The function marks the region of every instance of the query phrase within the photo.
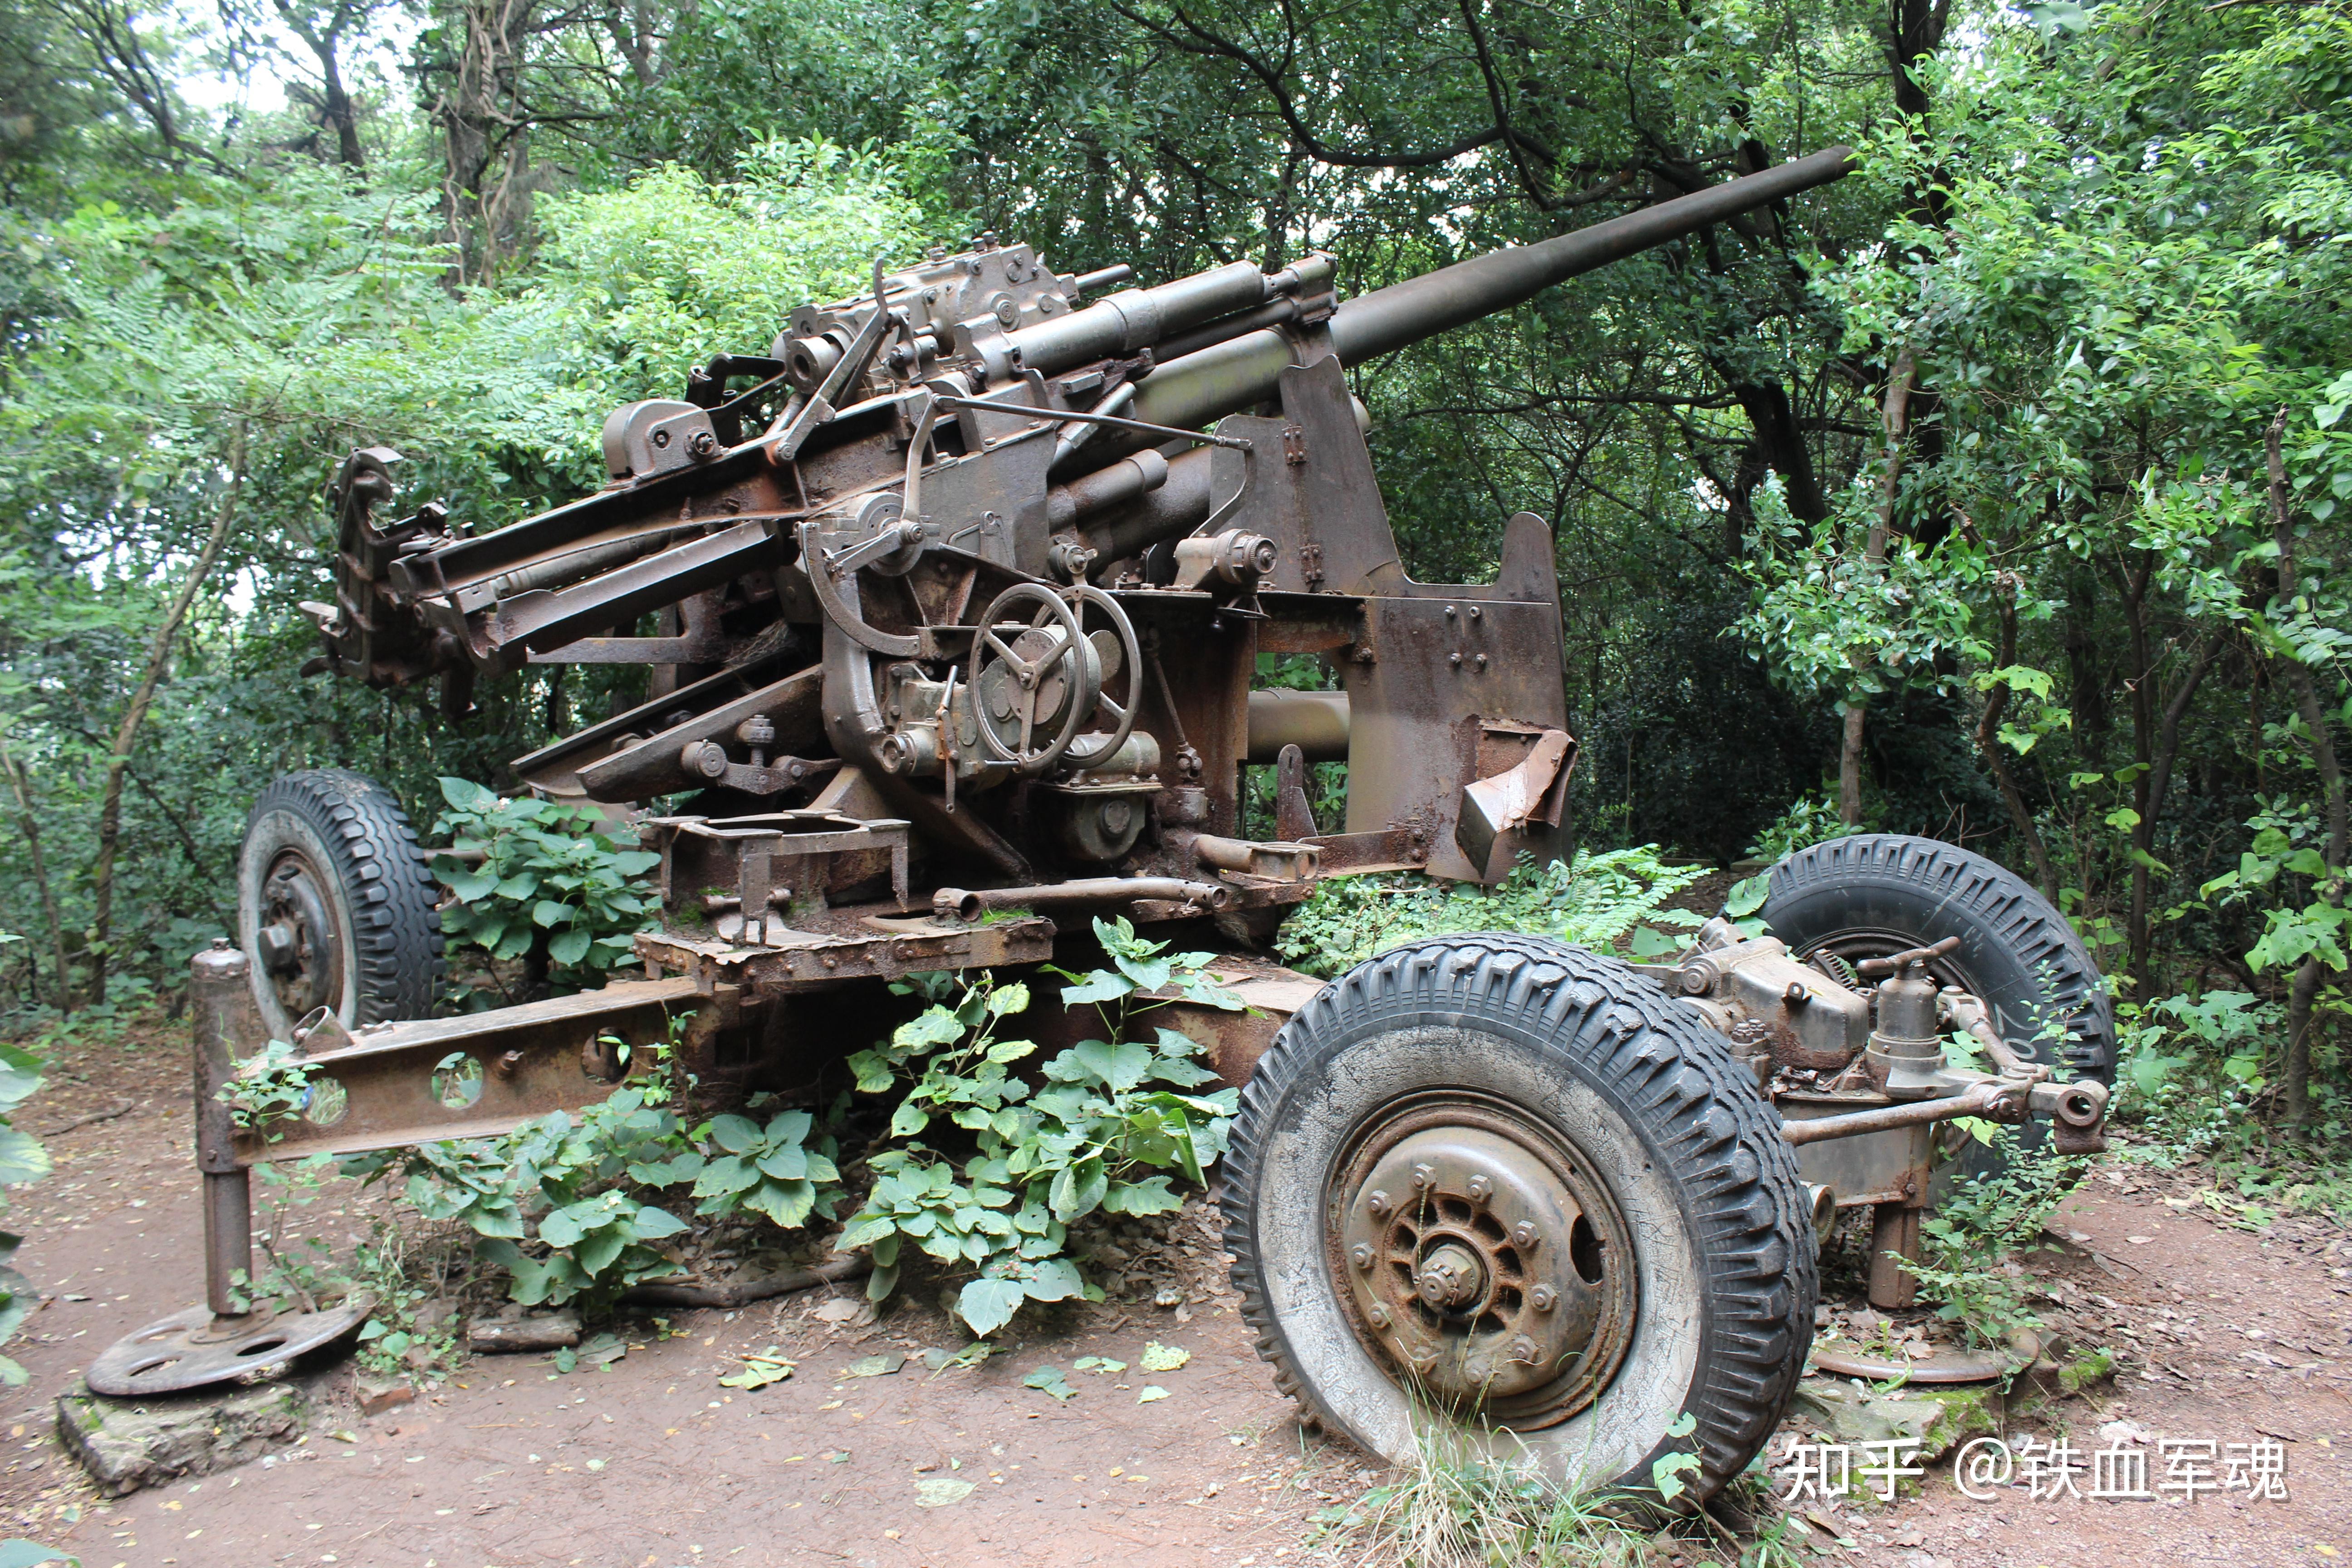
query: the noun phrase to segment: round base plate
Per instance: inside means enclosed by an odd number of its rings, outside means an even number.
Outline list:
[[[257,1382],[278,1373],[299,1355],[327,1344],[358,1328],[373,1306],[373,1298],[358,1295],[336,1306],[317,1312],[253,1313],[248,1320],[216,1320],[208,1308],[198,1306],[150,1323],[110,1346],[86,1369],[86,1381],[91,1391],[109,1397],[135,1398],[184,1391],[227,1382]]]

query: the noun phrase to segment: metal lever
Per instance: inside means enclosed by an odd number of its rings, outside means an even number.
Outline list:
[[[1883,978],[1895,975],[1912,963],[1922,963],[1952,952],[1961,945],[1961,938],[1955,934],[1928,946],[1910,950],[1883,958],[1865,959],[1855,963],[1853,967],[1858,976],[1864,978]]]

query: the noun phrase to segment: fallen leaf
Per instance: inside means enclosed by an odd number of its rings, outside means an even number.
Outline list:
[[[854,1363],[839,1374],[847,1377],[871,1377],[895,1374],[898,1373],[905,1358],[897,1352],[868,1356]]]
[[[720,1386],[754,1390],[791,1378],[797,1364],[778,1353],[778,1348],[772,1345],[763,1352],[741,1358],[743,1371],[733,1376],[719,1379]]]
[[[919,1480],[916,1485],[918,1507],[933,1508],[950,1505],[961,1501],[975,1489],[974,1483],[948,1478]]]
[[[1190,1361],[1190,1352],[1180,1347],[1164,1345],[1155,1342],[1147,1343],[1139,1358],[1140,1370],[1149,1373],[1159,1373],[1181,1369]]]
[[[1073,1371],[1092,1372],[1103,1374],[1113,1374],[1126,1371],[1129,1363],[1110,1358],[1091,1355],[1079,1358],[1073,1363]]]
[[[1059,1402],[1066,1402],[1074,1396],[1074,1391],[1068,1385],[1060,1369],[1050,1364],[1037,1368],[1024,1380],[1024,1386],[1045,1392]]]
[[[2136,1245],[2143,1245],[2150,1243],[2154,1238],[2147,1236],[2127,1236],[2126,1238],[2128,1243]]]
[[[1154,1385],[1144,1387],[1139,1393],[1137,1401],[1138,1405],[1158,1401],[1169,1397],[1169,1390]]]

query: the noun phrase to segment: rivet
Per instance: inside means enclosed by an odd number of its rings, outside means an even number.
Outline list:
[[[1480,607],[1474,605],[1469,607],[1467,612],[1469,618],[1475,621],[1481,618],[1482,611]]]
[[[1385,1217],[1392,1208],[1391,1201],[1384,1190],[1373,1190],[1367,1201],[1367,1208],[1376,1217]]]
[[[1538,1312],[1549,1312],[1556,1307],[1558,1300],[1557,1293],[1549,1285],[1539,1284],[1533,1288],[1529,1295],[1530,1303]]]
[[[1510,1236],[1513,1245],[1523,1249],[1532,1247],[1538,1239],[1539,1234],[1534,1223],[1528,1220],[1522,1220],[1513,1226]]]
[[[1457,652],[1449,654],[1448,658],[1450,667],[1457,668],[1462,665],[1463,661],[1462,656]]]
[[[1433,1185],[1434,1178],[1433,1167],[1426,1163],[1416,1163],[1412,1169],[1413,1184],[1416,1189],[1427,1189]]]
[[[1483,671],[1487,668],[1489,662],[1488,656],[1482,653],[1475,656],[1475,665],[1478,670]]]
[[[1391,1322],[1391,1316],[1385,1306],[1375,1304],[1367,1310],[1367,1319],[1375,1328],[1386,1328]]]
[[[1372,1247],[1365,1244],[1357,1244],[1351,1250],[1350,1256],[1357,1268],[1362,1271],[1368,1271],[1372,1268],[1373,1257]]]
[[[1447,605],[1444,608],[1444,613],[1446,617],[1451,618],[1456,616],[1457,613],[1456,605]]]
[[[1493,1189],[1490,1178],[1482,1173],[1470,1177],[1467,1185],[1467,1194],[1474,1203],[1483,1204],[1491,1196]]]

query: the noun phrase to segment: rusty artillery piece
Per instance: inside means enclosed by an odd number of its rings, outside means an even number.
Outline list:
[[[1213,940],[1253,1013],[1187,1019],[1244,1099],[1222,1182],[1236,1279],[1263,1352],[1309,1415],[1394,1458],[1431,1418],[1569,1483],[1646,1485],[1661,1456],[1696,1454],[1688,1495],[1702,1499],[1748,1463],[1784,1411],[1812,1334],[1817,1229],[1841,1205],[1871,1207],[1883,1249],[1914,1254],[1937,1137],[1958,1118],[2052,1119],[2069,1147],[2099,1139],[2109,1025],[2096,974],[2061,918],[2007,872],[1953,847],[1874,835],[1807,850],[1774,869],[1766,937],[1716,920],[1675,963],[1636,964],[1518,936],[1412,942],[1325,985],[1249,956],[1323,878],[1405,868],[1491,884],[1521,857],[1557,858],[1569,772],[1559,592],[1548,525],[1525,513],[1506,523],[1492,584],[1418,584],[1398,561],[1346,369],[1635,251],[1760,212],[1844,173],[1835,148],[1544,242],[1490,254],[1343,303],[1322,255],[1270,273],[1245,262],[1143,289],[1122,268],[1075,278],[993,238],[875,276],[868,294],[795,311],[767,353],[717,355],[677,398],[629,404],[604,425],[608,486],[573,504],[474,537],[434,503],[398,512],[396,453],[356,451],[337,479],[336,601],[313,605],[326,671],[381,687],[436,679],[461,711],[475,677],[545,662],[649,665],[647,700],[513,763],[529,790],[626,816],[660,859],[661,922],[635,939],[645,978],[466,1017],[429,1017],[441,968],[433,876],[396,802],[357,774],[290,774],[257,806],[241,866],[240,948],[199,958],[199,1147],[208,1201],[208,1305],[118,1346],[91,1385],[128,1393],[189,1384],[282,1357],[349,1322],[242,1318],[228,1281],[246,1259],[246,1169],[257,1161],[488,1135],[604,1097],[627,1072],[612,1043],[662,1039],[680,1017],[704,1080],[805,1083],[870,1034],[882,983],[915,971],[1031,965],[1080,947],[1096,912]],[[267,1142],[229,1124],[213,1100],[239,1054],[273,1037],[304,1053],[310,1098]],[[1321,655],[1335,690],[1253,691],[1259,654]],[[1277,837],[1244,836],[1244,769],[1276,768]],[[1323,760],[1348,763],[1344,822],[1318,823],[1301,782]],[[1990,1071],[1946,1065],[1953,1035],[1979,1043]],[[1886,1267],[1873,1299],[1904,1300],[1908,1279]]]

